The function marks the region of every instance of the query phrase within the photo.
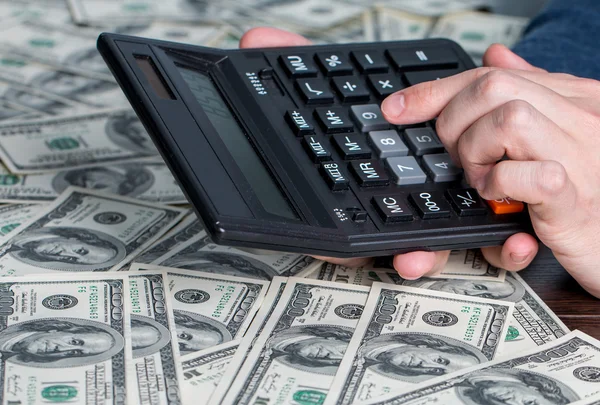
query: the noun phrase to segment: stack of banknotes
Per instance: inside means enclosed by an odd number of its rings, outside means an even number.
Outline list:
[[[242,32],[255,25],[275,25],[304,34],[316,43],[415,39],[444,36],[458,41],[479,63],[487,46],[496,41],[510,46],[519,39],[528,19],[490,14],[494,0],[386,0],[376,3],[358,0],[76,0],[0,1],[0,214],[0,404],[245,404],[252,405],[433,404],[600,404],[600,341],[565,326],[520,276],[489,265],[478,250],[455,251],[440,276],[404,281],[383,259],[357,269],[336,265],[301,255],[221,246],[212,243],[95,48],[98,33],[108,31],[223,48],[236,47]]]

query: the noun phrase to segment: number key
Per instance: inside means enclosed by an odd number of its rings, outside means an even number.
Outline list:
[[[421,156],[427,154],[439,153],[444,151],[443,145],[432,128],[411,128],[405,130],[406,140],[413,153],[417,156]]]
[[[423,161],[426,169],[431,179],[435,182],[446,182],[458,180],[461,176],[462,170],[453,163],[449,154],[445,153],[439,154],[427,155],[423,156]]]
[[[383,131],[373,131],[369,132],[368,137],[370,143],[376,151],[380,158],[385,158],[397,156],[404,156],[408,155],[408,148],[401,139],[397,131],[395,130],[385,130]]]
[[[383,115],[378,105],[374,104],[366,104],[364,105],[355,105],[351,107],[351,116],[359,127],[362,132],[366,132],[389,129],[390,125],[383,117]]]
[[[410,193],[409,198],[415,206],[420,216],[424,219],[429,219],[449,217],[451,208],[444,198],[443,193],[439,191],[429,191],[431,192]]]

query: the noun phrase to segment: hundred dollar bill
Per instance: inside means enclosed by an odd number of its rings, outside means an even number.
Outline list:
[[[194,214],[191,214],[168,233],[140,255],[133,260],[137,263],[150,264],[158,258],[164,255],[171,250],[176,248],[204,230],[197,218]]]
[[[375,11],[377,25],[379,35],[377,39],[382,41],[401,40],[413,40],[426,38],[433,25],[434,19],[426,16],[416,15],[393,9],[381,7],[377,7]]]
[[[457,250],[451,251],[447,264],[439,275],[431,276],[433,278],[493,281],[500,282],[504,281],[506,274],[506,270],[495,267],[488,263],[479,249],[468,249],[466,250]],[[380,271],[384,270],[385,268],[394,269],[391,258],[385,257],[375,259],[374,266],[375,270]]]
[[[53,94],[76,103],[83,103],[89,106],[98,107],[128,107],[129,103],[120,88],[114,80],[107,80],[72,72],[45,64],[26,57],[0,51],[0,79],[7,82],[22,85],[48,93]]]
[[[181,372],[178,345],[173,339],[175,327],[170,296],[165,273],[158,272],[154,273],[146,272],[128,276],[131,320],[132,361],[135,368],[136,382],[133,392],[129,392],[130,403],[159,405],[164,404],[181,404],[183,376]]]
[[[293,403],[321,403],[326,396],[364,307],[369,289],[363,286],[346,286],[336,283],[294,278],[290,278],[283,294],[240,370],[222,404]]]
[[[85,404],[126,404],[128,391],[134,377],[131,372],[131,339],[129,325],[129,308],[125,298],[128,290],[126,279],[114,273],[104,273],[96,275],[87,274],[5,278],[0,283],[0,379],[3,383],[0,398],[2,404],[54,403]]]
[[[322,264],[320,268],[306,277],[306,278],[327,281],[331,281],[345,284],[371,286],[375,282],[392,282],[392,281],[386,272],[378,272],[367,266],[355,267],[351,267],[329,263],[326,262]]]
[[[186,242],[171,250],[164,255],[152,262],[152,264],[176,268],[205,271],[205,272],[223,274],[267,280],[271,280],[275,276],[295,276],[302,277],[313,272],[322,262],[311,257],[299,254],[259,251],[248,250],[213,244],[207,234],[203,231]]]
[[[446,0],[442,1],[438,0],[378,0],[378,3],[386,6],[400,9],[408,12],[426,16],[440,16],[461,11],[475,9],[479,7],[488,6],[489,0]]]
[[[223,399],[227,394],[248,354],[253,347],[256,340],[261,334],[282,296],[289,278],[279,277],[274,277],[270,284],[269,289],[258,312],[256,314],[253,321],[247,331],[245,337],[241,341],[233,357],[229,360],[228,365],[220,379],[210,398],[209,405],[220,405]]]
[[[142,37],[199,45],[207,46],[220,37],[226,32],[228,27],[220,24],[216,25],[203,24],[193,23],[189,24],[162,22],[157,22],[138,30],[131,30],[128,34]]]
[[[43,112],[35,110],[26,106],[20,105],[13,103],[7,101],[0,98],[0,121],[3,123],[19,120],[21,121],[42,118],[46,116]]]
[[[182,390],[184,402],[188,401],[197,405],[204,405],[208,404],[215,389],[221,378],[226,370],[242,339],[237,339],[196,353],[184,356],[180,359],[183,370],[184,381]]]
[[[350,342],[325,402],[326,405],[339,404],[352,404],[373,399],[392,392],[401,392],[427,380],[494,359],[500,352],[508,326],[508,321],[514,305],[513,303],[474,298],[381,283],[374,283],[362,317]]]
[[[71,185],[89,189],[99,190],[108,193],[135,198],[144,201],[168,204],[185,204],[187,200],[168,168],[163,162],[155,162],[136,162],[105,166],[94,166],[41,174],[21,175],[16,175],[0,169],[0,201],[12,203],[17,202],[30,202],[35,203],[52,201]]]
[[[326,29],[320,29],[308,31],[305,27],[302,31],[304,35],[315,43],[330,43],[339,42],[337,43],[366,42],[375,41],[376,35],[376,27],[374,21],[374,17],[372,12],[368,10],[352,18],[343,21]],[[299,31],[297,29],[293,31]]]
[[[435,403],[459,405],[492,404],[570,404],[582,399],[592,398],[600,393],[598,385],[600,381],[600,342],[579,331],[575,331],[553,342],[535,349],[457,372],[450,375],[432,380],[399,394],[391,394],[367,403],[382,405],[422,405]]]
[[[451,279],[429,278],[424,277],[417,280],[404,280],[395,273],[388,273],[387,276],[396,284],[475,297],[507,301],[515,303],[515,307],[510,319],[505,345],[502,350],[502,355],[521,352],[545,344],[565,335],[570,330],[564,324],[518,274],[507,271],[506,280],[502,283],[487,281],[478,281]]]
[[[174,226],[185,214],[187,210],[153,204],[73,187],[68,189],[52,204],[42,209],[31,219],[0,239],[0,276],[36,274],[58,272],[106,271],[118,269]]]
[[[439,37],[448,38],[457,42],[472,56],[477,59],[481,59],[488,47],[494,43],[501,43],[509,47],[515,44],[520,38],[529,20],[528,18],[519,17],[477,12],[465,12],[465,13],[446,15],[439,19],[432,31],[431,36],[437,38]]]
[[[27,222],[37,214],[42,207],[41,205],[31,204],[11,204],[9,205],[0,206],[0,237],[8,234],[18,227],[23,223]]]
[[[10,123],[0,125],[0,156],[4,164],[15,174],[29,174],[50,171],[58,171],[91,166],[104,165],[142,160],[156,159],[158,153],[138,118],[131,109],[122,109],[118,110],[107,110],[63,117],[42,119],[33,121]]]
[[[131,266],[131,271],[165,271],[167,275],[172,303],[180,355],[194,353],[242,337],[248,328],[264,299],[269,283],[265,281],[175,269],[135,263]]]

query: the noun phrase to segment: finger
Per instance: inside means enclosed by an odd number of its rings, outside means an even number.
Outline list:
[[[566,221],[571,221],[572,216],[564,214],[574,212],[577,195],[575,187],[563,166],[555,161],[517,161],[508,160],[497,163],[487,174],[482,188],[478,190],[482,198],[489,200],[497,200],[509,197],[515,200],[529,203],[530,216],[535,217],[535,230],[542,241],[547,237],[557,237],[552,233],[552,229],[562,229]]]
[[[417,251],[404,254],[396,255],[393,262],[394,267],[400,276],[408,280],[412,280],[417,279],[425,275],[429,275],[440,271],[446,263],[450,252],[446,251],[434,252]]]
[[[535,257],[538,251],[538,244],[536,239],[531,235],[524,233],[519,233],[511,236],[505,241],[504,245],[500,246],[482,248],[481,251],[488,262],[493,266],[511,271],[518,271],[523,269],[528,266]]]
[[[449,152],[464,169],[469,184],[476,188],[482,188],[485,177],[495,164],[505,156],[513,160],[555,160],[562,163],[575,162],[580,159],[572,138],[552,121],[527,102],[519,100],[514,100],[503,105],[479,119],[473,124],[459,137],[456,147],[449,146]]]
[[[430,120],[438,116],[450,101],[467,87],[487,74],[496,71],[508,72],[538,84],[552,89],[559,94],[568,97],[584,96],[581,91],[585,89],[586,81],[569,75],[559,74],[552,74],[522,70],[509,70],[490,67],[484,67],[466,71],[456,75],[438,80],[422,83],[412,86],[388,96],[382,103],[381,108],[385,118],[392,124],[401,125],[420,123]]]
[[[546,70],[533,66],[524,59],[517,55],[504,45],[500,44],[492,44],[486,51],[483,57],[483,62],[484,66],[530,71],[537,72],[547,72]]]
[[[259,27],[251,29],[244,34],[240,40],[240,48],[259,48],[278,47],[297,46],[310,45],[311,41],[297,34],[292,33],[280,29],[268,27]]]
[[[439,115],[436,126],[439,137],[454,158],[458,158],[457,149],[457,143],[460,136],[472,125],[482,117],[509,102],[516,100],[522,100],[530,104],[543,115],[550,117],[560,128],[577,128],[580,124],[582,111],[572,102],[544,86],[505,71],[492,71],[469,85],[452,99]],[[529,108],[514,109],[517,115],[522,111],[529,112]],[[518,107],[524,107],[526,103],[514,104]],[[493,116],[501,118],[501,114]]]
[[[345,259],[328,257],[320,256],[313,256],[315,259],[325,261],[331,263],[345,266],[350,267],[358,267],[366,265],[373,259],[369,258],[355,258]]]

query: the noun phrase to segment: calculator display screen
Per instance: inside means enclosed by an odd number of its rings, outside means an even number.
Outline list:
[[[268,171],[263,164],[246,135],[231,112],[228,106],[221,96],[210,77],[194,70],[179,67],[180,73],[224,144],[255,192],[261,204],[266,211],[279,216],[298,220],[298,217],[292,209]]]

